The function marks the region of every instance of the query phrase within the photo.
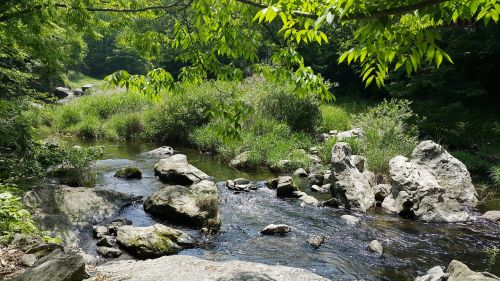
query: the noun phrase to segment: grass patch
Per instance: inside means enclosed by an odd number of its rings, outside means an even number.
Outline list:
[[[336,130],[343,131],[351,129],[351,117],[347,110],[340,106],[324,105],[320,107],[322,119],[321,121],[320,132],[328,132],[331,130]]]

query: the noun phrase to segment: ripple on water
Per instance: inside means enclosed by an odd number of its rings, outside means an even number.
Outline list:
[[[360,223],[354,226],[348,226],[339,218],[345,211],[326,208],[318,208],[307,206],[301,209],[297,200],[283,200],[276,197],[275,192],[264,187],[263,182],[259,182],[259,190],[235,195],[221,183],[217,184],[221,194],[222,225],[220,235],[211,238],[204,248],[184,250],[181,254],[199,256],[207,259],[220,260],[231,260],[235,259],[272,264],[278,264],[304,268],[334,280],[413,280],[415,276],[436,265],[447,266],[452,259],[462,260],[474,270],[500,274],[500,259],[492,260],[492,255],[486,252],[495,246],[500,248],[500,228],[496,224],[479,221],[459,224],[439,224],[405,220],[386,213],[378,209],[367,214],[350,213],[360,218]],[[138,195],[147,196],[165,185],[154,178],[153,166],[159,159],[143,153],[155,147],[143,145],[139,148],[128,145],[113,147],[113,152],[108,154],[109,159],[98,161],[97,166],[100,174],[96,186]],[[248,174],[235,171],[221,164],[212,157],[202,155],[191,150],[182,148],[178,151],[187,155],[189,162],[219,180],[242,177],[258,180],[264,180],[273,177],[268,173],[258,173]],[[142,210],[142,203],[136,203],[124,209],[120,215],[133,221],[134,225],[147,226],[157,222]],[[263,236],[259,234],[260,229],[270,223],[284,223],[292,226],[292,232],[285,236]],[[143,179],[130,181],[114,178],[114,173],[117,169],[130,165],[137,166],[143,173]],[[375,238],[384,245],[384,254],[381,258],[367,250],[368,243]],[[309,235],[322,234],[326,237],[325,243],[318,249],[309,246],[306,241]],[[90,252],[92,242],[90,238],[87,247]],[[195,231],[189,231],[194,235],[198,235]]]

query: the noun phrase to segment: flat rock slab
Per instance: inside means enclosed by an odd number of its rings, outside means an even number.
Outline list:
[[[121,209],[141,198],[136,196],[105,189],[81,187],[53,186],[46,186],[26,193],[23,199],[24,204],[29,208],[36,222],[44,228],[50,230],[52,234],[61,237],[66,244],[73,246],[77,246],[80,238],[79,232],[85,227],[95,224],[112,217],[118,214]]]
[[[283,266],[273,266],[250,262],[240,261],[234,261],[220,262],[204,260],[196,257],[176,255],[141,261],[116,261],[104,264],[95,268],[100,275],[108,276],[107,281],[116,281],[120,280],[135,281],[173,280],[194,281],[225,280],[262,280],[285,281],[326,281],[327,279],[306,270],[302,269]]]

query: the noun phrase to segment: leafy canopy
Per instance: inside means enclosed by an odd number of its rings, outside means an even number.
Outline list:
[[[409,76],[427,62],[439,67],[444,60],[452,62],[452,58],[440,47],[441,36],[438,28],[449,25],[482,21],[486,24],[499,19],[500,5],[494,0],[405,0],[401,1],[339,0],[314,1],[310,0],[272,0],[264,2],[257,0],[128,0],[103,2],[96,0],[38,0],[20,1],[8,0],[0,4],[0,36],[6,37],[12,23],[43,29],[54,24],[63,29],[80,29],[101,27],[124,28],[121,37],[122,43],[137,47],[141,54],[153,60],[168,46],[172,49],[182,49],[177,58],[185,64],[179,75],[180,80],[198,82],[208,78],[229,79],[241,79],[246,69],[250,68],[275,80],[287,80],[294,83],[300,95],[315,93],[327,100],[333,98],[327,83],[306,64],[297,49],[300,44],[324,44],[330,41],[325,30],[331,27],[349,25],[353,27],[354,40],[352,46],[340,56],[339,62],[356,63],[362,65],[360,75],[367,86],[374,82],[381,87],[390,71],[404,68]],[[175,87],[176,80],[162,69],[157,69],[144,76],[131,75],[121,71],[108,79],[112,82],[150,94],[156,94],[164,88],[170,89]],[[15,39],[14,33],[9,35]]]

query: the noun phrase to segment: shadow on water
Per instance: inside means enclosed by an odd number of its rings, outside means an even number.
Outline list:
[[[333,280],[413,280],[416,276],[437,265],[446,266],[454,259],[460,260],[476,271],[487,271],[500,276],[500,254],[495,254],[494,247],[500,248],[500,227],[495,224],[475,219],[467,223],[447,224],[427,223],[403,219],[387,213],[378,208],[366,214],[352,213],[362,221],[355,226],[346,225],[339,217],[346,211],[327,208],[306,207],[301,208],[296,200],[284,200],[276,198],[275,191],[266,188],[263,181],[274,176],[270,172],[242,173],[223,165],[213,157],[201,155],[195,150],[173,146],[180,153],[186,154],[190,163],[217,179],[221,197],[222,226],[219,235],[210,238],[207,247],[184,250],[181,255],[191,255],[213,260],[241,260],[303,268]],[[154,177],[153,166],[159,159],[143,153],[157,147],[147,144],[107,144],[106,158],[95,165],[100,173],[96,186],[137,195],[147,196],[164,185]],[[136,226],[146,226],[156,223],[142,208],[142,204],[138,203],[124,209],[120,216],[130,219]],[[258,189],[249,193],[235,194],[228,190],[222,181],[238,177],[245,177],[257,181]],[[114,178],[114,173],[118,168],[132,164],[142,170],[144,179],[130,181]],[[262,236],[258,231],[269,223],[284,223],[292,226],[292,232],[285,236]],[[307,237],[322,233],[326,238],[325,243],[317,250],[306,243]],[[366,249],[372,239],[378,239],[384,246],[384,255],[379,257]],[[264,273],[260,276],[241,274],[236,280],[271,280]],[[90,239],[82,247],[91,252],[94,241]],[[199,237],[200,233],[189,231]]]

